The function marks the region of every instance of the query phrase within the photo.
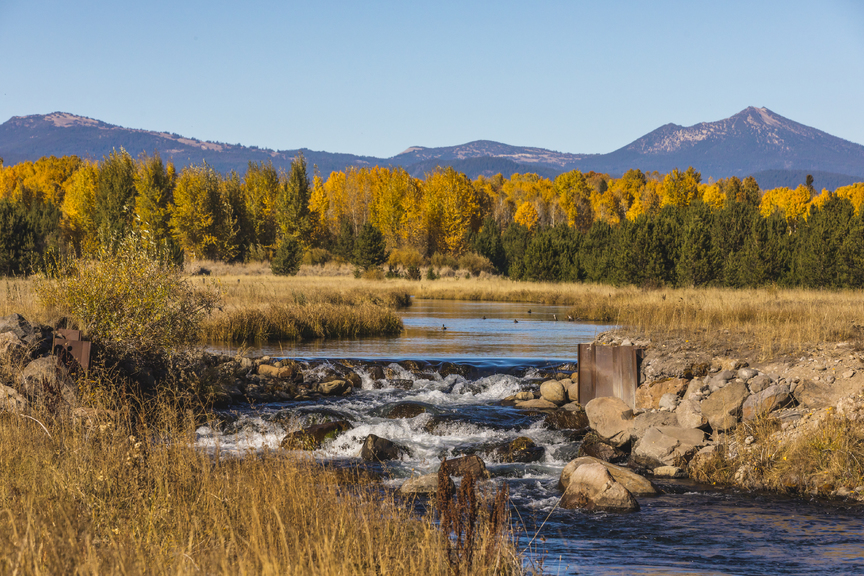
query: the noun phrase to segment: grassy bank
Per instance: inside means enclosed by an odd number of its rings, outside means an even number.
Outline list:
[[[126,418],[114,416],[88,421],[57,421],[0,413],[0,560],[0,573],[14,574],[449,574],[447,538],[430,518],[415,516],[406,506],[356,474],[326,468],[312,461],[278,452],[237,459],[208,453],[193,447],[195,423],[166,410],[159,421],[131,426]],[[514,552],[506,534],[490,534],[484,514],[479,514],[473,564],[463,567],[462,574],[514,573]]]

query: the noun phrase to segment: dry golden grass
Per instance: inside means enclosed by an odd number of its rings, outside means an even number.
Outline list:
[[[194,421],[174,416],[177,408],[167,408],[158,419],[131,424],[121,411],[90,422],[54,421],[43,414],[36,420],[3,412],[0,419],[0,574],[333,574],[448,574],[446,537],[430,517],[419,517],[368,479],[353,473],[335,470],[276,450],[238,459],[205,452],[194,447]],[[490,555],[475,555],[472,567],[462,566],[463,574],[517,573],[520,567],[508,534],[490,535],[481,516],[476,543],[479,549],[492,550]]]

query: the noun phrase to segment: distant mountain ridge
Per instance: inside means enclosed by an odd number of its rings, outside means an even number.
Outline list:
[[[322,175],[350,167],[401,166],[414,176],[421,176],[439,166],[452,166],[470,176],[534,172],[549,177],[574,169],[619,175],[631,168],[663,172],[692,166],[702,173],[704,179],[758,174],[763,189],[799,179],[800,173],[820,173],[815,185],[829,187],[828,182],[864,181],[864,146],[831,135],[785,118],[765,108],[750,107],[724,120],[700,123],[689,127],[667,124],[609,154],[570,154],[534,147],[519,147],[481,139],[457,146],[430,148],[414,146],[390,158],[382,158],[301,149],[310,165],[316,165]],[[272,150],[200,140],[171,133],[126,128],[63,112],[15,117],[0,125],[0,156],[8,164],[37,159],[42,156],[75,154],[84,158],[100,159],[121,146],[134,155],[155,150],[180,166],[206,161],[217,170],[244,172],[248,162],[271,162],[278,168],[287,168],[299,150]]]

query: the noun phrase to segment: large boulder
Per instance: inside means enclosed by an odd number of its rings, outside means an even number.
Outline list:
[[[5,411],[17,413],[22,411],[27,408],[28,403],[26,399],[20,395],[17,391],[10,387],[0,384],[0,411]]]
[[[673,427],[652,427],[647,430],[645,434],[634,446],[632,452],[632,458],[638,464],[652,469],[663,466],[671,466],[684,467],[689,460],[704,443],[705,435],[702,430]]]
[[[596,458],[603,461],[610,462],[617,462],[626,459],[627,454],[621,450],[610,445],[602,441],[595,432],[589,432],[583,439],[579,447],[578,456],[586,456]]]
[[[351,385],[348,381],[340,379],[333,380],[319,383],[317,388],[321,394],[331,396],[337,396],[346,395],[350,393],[352,389]]]
[[[701,405],[699,401],[691,398],[686,398],[680,402],[675,410],[675,414],[679,425],[685,428],[702,428],[708,425],[707,418],[703,415]]]
[[[77,387],[69,378],[64,368],[57,366],[57,359],[53,356],[47,356],[35,360],[29,363],[22,372],[19,390],[32,401],[39,403],[47,403],[55,406],[65,404],[73,407],[77,405]]]
[[[527,437],[519,437],[512,441],[503,443],[495,446],[489,453],[493,454],[498,461],[506,463],[511,463],[518,462],[522,463],[535,462],[543,458],[545,454],[545,448],[534,443],[534,441]]]
[[[579,508],[620,512],[639,511],[639,505],[633,496],[623,485],[616,481],[606,468],[602,464],[590,463],[578,467],[570,477],[569,483],[560,502],[561,507],[567,509]]]
[[[633,421],[633,425],[632,434],[634,442],[644,436],[645,432],[652,427],[678,426],[679,424],[676,414],[665,411],[652,411],[638,414]]]
[[[464,476],[470,472],[474,478],[488,478],[489,474],[483,461],[479,456],[473,455],[469,455],[450,459],[445,459],[441,464],[441,468],[443,468],[448,476],[459,477]]]
[[[541,384],[540,389],[541,398],[557,405],[563,404],[567,402],[567,392],[563,385],[558,380],[549,380]]]
[[[413,418],[428,411],[430,407],[420,403],[412,402],[401,402],[392,405],[385,410],[385,418],[392,419],[400,419]]]
[[[591,428],[596,431],[600,438],[616,447],[626,446],[631,441],[633,429],[633,411],[623,400],[613,397],[600,397],[589,401],[585,408]]]
[[[527,400],[515,403],[515,408],[538,410],[557,410],[558,405],[542,398],[539,399]]]
[[[437,473],[413,477],[404,482],[397,491],[403,495],[414,495],[418,494],[431,495],[437,493],[439,480]],[[448,475],[447,480],[452,491],[456,487]]]
[[[638,387],[636,391],[636,407],[642,409],[655,409],[660,408],[660,402],[663,396],[670,393],[680,397],[687,388],[688,380],[680,378],[670,378],[672,379],[661,380],[649,383]]]
[[[360,452],[360,457],[365,461],[380,462],[397,459],[405,452],[404,448],[387,439],[379,437],[373,434],[369,434],[365,440],[362,448]]]
[[[615,480],[623,485],[628,491],[637,496],[648,496],[657,495],[659,492],[655,486],[647,479],[640,475],[626,468],[619,466],[590,457],[579,457],[569,462],[563,469],[560,477],[558,487],[563,490],[569,485],[571,476],[575,470],[583,465],[595,463],[603,465],[612,475]]]
[[[776,409],[788,406],[792,401],[792,397],[789,388],[786,384],[779,384],[770,386],[762,391],[748,397],[743,404],[742,409],[742,416],[744,420],[751,420],[762,414],[771,412]]]
[[[330,422],[310,426],[301,430],[290,433],[282,440],[280,447],[293,450],[314,450],[320,447],[326,440],[337,437],[340,433],[351,429],[352,427],[346,420]]]
[[[712,429],[716,431],[727,431],[737,424],[743,403],[749,392],[746,385],[739,380],[731,382],[713,393],[701,403],[702,414],[706,417]]]

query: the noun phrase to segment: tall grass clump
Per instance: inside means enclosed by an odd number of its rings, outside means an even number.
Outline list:
[[[278,575],[451,574],[445,536],[430,516],[419,516],[360,474],[346,473],[282,451],[266,451],[240,458],[202,449],[195,444],[196,420],[162,397],[146,406],[150,415],[144,420],[127,411],[101,412],[62,421],[34,412],[34,419],[0,412],[0,515],[0,574],[123,574],[138,575],[249,574]],[[506,539],[499,539],[499,549],[474,559],[469,574],[517,573],[513,548]],[[477,524],[478,541],[487,541],[488,526]]]
[[[213,288],[199,288],[184,279],[180,268],[161,257],[154,244],[133,233],[115,244],[105,243],[93,253],[83,257],[56,261],[49,266],[47,274],[36,281],[36,292],[43,306],[57,314],[66,316],[94,342],[120,353],[146,354],[175,349],[197,341],[202,320],[208,316],[217,304],[218,294]]]

